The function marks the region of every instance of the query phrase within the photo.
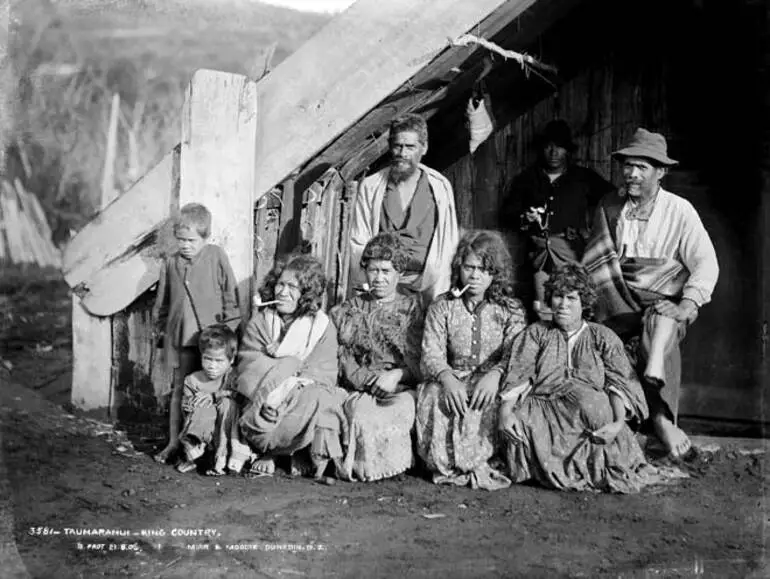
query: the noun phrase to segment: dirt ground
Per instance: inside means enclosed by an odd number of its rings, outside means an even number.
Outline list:
[[[381,483],[323,485],[283,474],[261,479],[183,475],[151,461],[152,442],[70,413],[60,406],[61,393],[45,390],[61,379],[70,361],[67,312],[69,298],[59,279],[46,279],[6,292],[0,306],[3,318],[0,405],[2,452],[0,461],[0,532],[11,533],[19,556],[0,535],[0,577],[13,577],[13,560],[25,567],[29,576],[42,578],[113,577],[398,577],[736,577],[765,577],[763,531],[766,520],[763,497],[766,468],[765,455],[747,455],[729,447],[701,454],[687,468],[691,478],[631,496],[561,493],[524,485],[493,493],[435,486],[413,474]],[[84,530],[115,530],[129,536],[83,536]]]

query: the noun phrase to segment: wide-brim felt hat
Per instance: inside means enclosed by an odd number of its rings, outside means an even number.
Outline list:
[[[648,158],[664,166],[672,166],[679,163],[668,156],[666,139],[662,134],[651,132],[643,128],[638,128],[624,147],[612,153],[612,156],[616,158],[637,157]]]
[[[538,136],[537,143],[539,147],[545,147],[548,143],[552,143],[571,151],[576,149],[576,145],[573,141],[570,127],[564,120],[558,119],[549,122]]]

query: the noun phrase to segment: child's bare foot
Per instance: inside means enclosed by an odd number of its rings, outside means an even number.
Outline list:
[[[205,472],[206,476],[223,476],[226,474],[224,470],[215,468],[211,468],[213,469],[209,469]]]
[[[181,473],[188,473],[196,470],[197,466],[194,461],[182,461],[176,468],[177,471]]]
[[[247,474],[251,478],[266,476],[272,476],[275,471],[275,462],[273,458],[268,456],[263,456],[262,458],[256,459],[253,461]]]
[[[328,459],[313,459],[313,476],[316,480],[324,478],[324,474],[328,465],[329,461]]]
[[[232,460],[231,458],[228,462],[226,469],[227,472],[234,475],[240,474],[243,468],[244,464],[241,460]]]
[[[179,448],[179,444],[169,443],[163,450],[158,453],[153,457],[155,461],[161,464],[165,464],[168,460]]]

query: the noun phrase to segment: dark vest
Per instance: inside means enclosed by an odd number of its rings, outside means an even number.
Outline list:
[[[380,232],[394,233],[400,236],[409,253],[409,259],[405,273],[422,273],[427,255],[434,235],[437,219],[437,209],[434,195],[425,171],[421,172],[414,195],[407,209],[401,208],[398,192],[394,184],[388,183],[383,200],[380,223]]]

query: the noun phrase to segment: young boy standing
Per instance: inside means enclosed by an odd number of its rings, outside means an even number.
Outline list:
[[[221,321],[234,328],[238,325],[240,316],[236,279],[224,250],[219,246],[207,243],[211,228],[211,213],[201,204],[192,203],[183,206],[174,222],[173,229],[179,251],[162,262],[153,317],[156,332],[164,336],[164,354],[171,376],[171,394],[168,444],[154,459],[162,463],[178,450],[183,386],[185,377],[200,368],[198,345],[199,334],[202,329]]]
[[[238,422],[242,397],[237,391],[236,373],[232,369],[237,347],[236,334],[224,324],[216,324],[205,329],[200,333],[199,344],[203,369],[185,377],[182,404],[184,424],[178,438],[185,458],[177,467],[178,472],[186,473],[197,469],[196,461],[202,457],[209,447],[214,450],[214,467],[207,471],[207,475],[218,476],[224,474],[226,466],[232,472],[239,472],[251,454],[249,447],[240,441]]]

